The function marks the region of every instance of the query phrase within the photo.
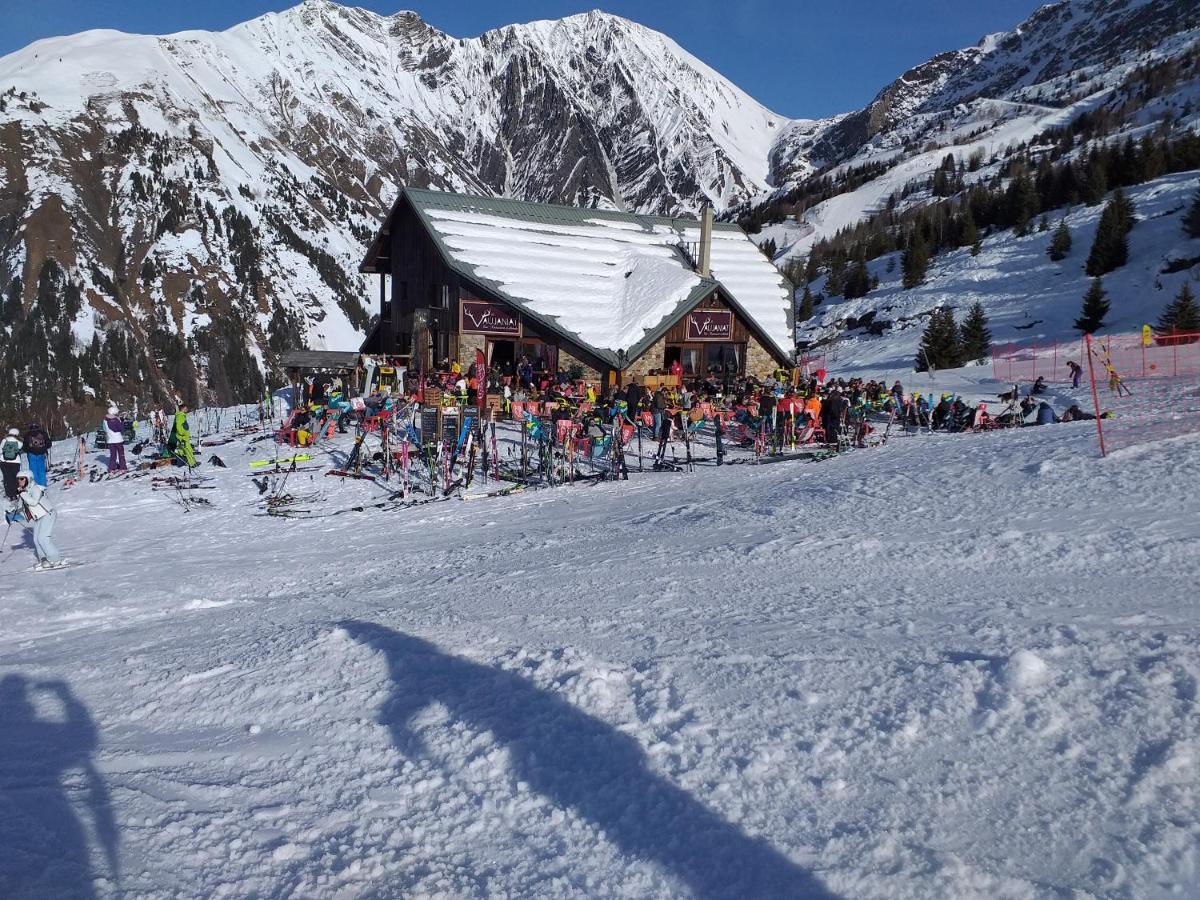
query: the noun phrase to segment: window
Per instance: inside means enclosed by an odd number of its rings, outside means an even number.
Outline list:
[[[741,353],[738,345],[729,343],[714,343],[706,345],[705,372],[712,374],[741,374]]]
[[[688,376],[695,376],[701,374],[701,352],[699,348],[690,347],[686,347],[681,350],[680,360],[682,365],[683,373]]]

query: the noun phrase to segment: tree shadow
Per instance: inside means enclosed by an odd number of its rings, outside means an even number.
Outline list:
[[[454,717],[490,732],[508,747],[516,776],[560,808],[568,808],[594,825],[625,854],[654,862],[681,879],[697,898],[834,898],[817,878],[760,839],[752,838],[650,768],[640,745],[631,737],[586,714],[553,693],[539,689],[519,675],[478,664],[445,653],[428,642],[369,623],[347,621],[340,626],[356,640],[384,654],[395,689],[381,711],[381,722],[391,729],[396,746],[408,756],[424,755],[420,739],[408,727],[413,715],[432,702],[444,703]]]
[[[92,829],[104,853],[109,873],[115,883],[119,878],[117,859],[118,835],[106,786],[90,760],[98,742],[97,730],[87,710],[63,681],[34,682],[13,673],[0,680],[0,898],[91,898],[96,896],[86,830],[69,799],[64,778],[71,769],[81,773]],[[38,695],[57,702],[62,711],[62,719],[39,718],[34,703]]]

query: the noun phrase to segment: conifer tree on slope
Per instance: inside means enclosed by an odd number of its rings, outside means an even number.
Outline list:
[[[1103,325],[1103,321],[1110,308],[1110,304],[1106,298],[1100,277],[1094,277],[1084,298],[1080,317],[1075,320],[1074,327],[1085,334],[1093,334]]]
[[[1156,324],[1156,331],[1163,335],[1189,335],[1188,339],[1178,341],[1178,343],[1191,343],[1200,338],[1200,309],[1197,305],[1189,283],[1185,281],[1176,297],[1166,308]]]
[[[843,294],[846,299],[853,299],[865,296],[871,289],[871,277],[864,259],[856,259],[845,277]]]
[[[929,259],[929,251],[919,228],[915,228],[910,235],[908,244],[902,256],[902,282],[904,289],[911,289],[925,282]]]
[[[963,362],[978,361],[984,361],[991,351],[991,334],[988,328],[988,322],[982,304],[976,301],[969,309],[960,329],[962,349],[962,358]]]
[[[1124,265],[1128,259],[1128,234],[1134,223],[1134,208],[1132,203],[1121,190],[1117,190],[1102,213],[1085,268],[1087,274],[1094,277],[1102,276]]]
[[[969,204],[964,204],[962,213],[959,220],[959,229],[957,237],[957,243],[959,247],[975,247],[979,241],[979,231]]]
[[[938,308],[931,313],[929,322],[922,337],[922,342],[915,361],[916,372],[925,371],[931,368],[938,370],[961,366],[963,349],[958,327],[950,310]]]
[[[1056,262],[1061,261],[1069,255],[1072,247],[1072,238],[1064,217],[1060,222],[1054,233],[1048,246],[1047,253],[1050,259]]]
[[[802,322],[810,320],[814,313],[814,301],[809,284],[805,284],[800,306],[797,316],[797,321]]]

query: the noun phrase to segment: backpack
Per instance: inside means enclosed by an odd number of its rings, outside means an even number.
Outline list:
[[[47,449],[47,437],[43,431],[38,430],[31,433],[27,436],[26,446],[29,450],[38,451],[43,451]]]
[[[7,462],[15,461],[19,458],[21,445],[15,439],[5,439],[3,442],[3,460]]]

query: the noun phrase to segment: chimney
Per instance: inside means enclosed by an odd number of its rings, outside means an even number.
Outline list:
[[[708,278],[711,274],[711,256],[714,215],[711,205],[706,204],[702,210],[701,219],[701,225],[700,244],[698,254],[698,272],[701,277]]]

